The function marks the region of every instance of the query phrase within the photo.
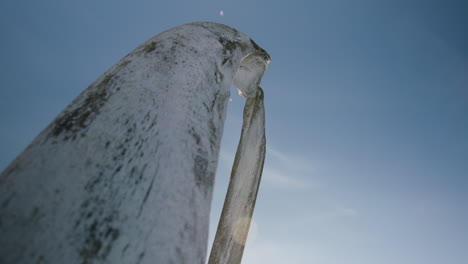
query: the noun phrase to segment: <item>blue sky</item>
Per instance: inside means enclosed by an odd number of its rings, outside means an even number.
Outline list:
[[[390,264],[417,264],[468,263],[468,33],[468,1],[357,0],[289,1],[221,0],[217,1],[83,0],[5,0],[0,3],[0,57],[0,169],[4,168],[75,97],[117,61],[150,37],[175,26],[194,21],[212,21],[226,24],[250,36],[272,56],[272,62],[262,81],[265,95],[268,153],[254,217],[255,223],[247,244],[243,263]],[[241,127],[244,100],[233,91],[224,136],[214,196],[211,225],[213,230],[219,216]]]

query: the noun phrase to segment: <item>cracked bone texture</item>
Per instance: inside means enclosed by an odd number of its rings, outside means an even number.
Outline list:
[[[0,175],[0,264],[41,263],[81,263],[205,263],[207,248],[209,214],[213,184],[231,84],[245,57],[252,55],[265,62],[260,69],[251,69],[261,75],[250,79],[258,82],[269,60],[268,54],[245,35],[224,25],[212,23],[191,23],[168,30],[147,41],[117,63],[76,98]],[[238,80],[238,88],[245,96],[254,95],[251,85]]]

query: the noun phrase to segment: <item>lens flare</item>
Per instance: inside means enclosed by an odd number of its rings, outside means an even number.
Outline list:
[[[240,244],[245,245],[248,236],[249,238],[250,241],[255,241],[258,236],[259,232],[258,231],[258,227],[255,221],[252,219],[248,217],[244,217],[240,218],[233,224],[231,232],[232,232],[232,237],[235,242]],[[248,234],[250,233],[249,237],[248,235]],[[250,232],[249,231],[250,228]]]
[[[224,11],[222,10],[220,10],[219,14],[220,16],[224,16]]]

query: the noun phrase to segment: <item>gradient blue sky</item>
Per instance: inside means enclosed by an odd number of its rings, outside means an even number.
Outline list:
[[[468,1],[331,0],[309,1],[201,0],[197,1],[115,0],[3,0],[0,4],[0,88],[0,171],[75,97],[117,61],[147,39],[174,26],[195,21],[212,21],[226,24],[250,36],[272,56],[272,62],[263,79],[267,120],[267,159],[254,218],[254,226],[247,244],[243,263],[388,264],[468,264]],[[211,225],[213,232],[219,216],[240,132],[244,100],[233,94],[226,123],[214,196]],[[226,15],[218,16],[221,9]]]

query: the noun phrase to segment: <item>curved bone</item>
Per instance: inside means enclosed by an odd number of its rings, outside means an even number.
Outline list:
[[[249,69],[263,74],[264,66],[269,60],[268,54],[242,33],[223,25],[212,23],[192,23],[168,30],[147,41],[120,61],[75,99],[0,175],[0,263],[72,263],[204,263],[207,249],[208,224],[213,183],[231,83],[243,59],[252,54],[263,62],[263,69]],[[242,84],[237,87],[245,95],[252,95],[252,85]]]
[[[247,99],[244,111],[242,132],[234,163],[232,170],[231,177],[221,217],[216,234],[209,260],[209,264],[240,264],[250,225],[260,183],[264,162],[266,149],[265,128],[265,116],[263,100],[263,91],[259,87],[256,97]]]

